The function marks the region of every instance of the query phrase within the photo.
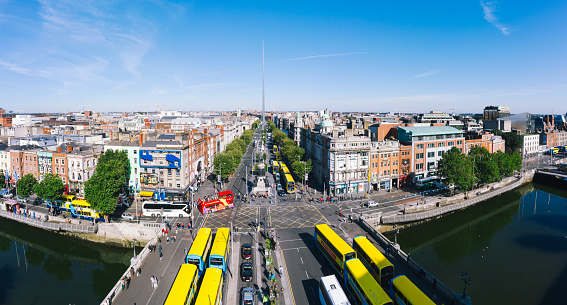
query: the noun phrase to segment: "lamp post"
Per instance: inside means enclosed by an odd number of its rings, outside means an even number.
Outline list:
[[[133,245],[134,258],[136,258],[136,254],[135,247],[137,240],[136,238],[133,238],[132,246]]]
[[[394,223],[393,228],[395,235],[395,239],[394,243],[395,245],[399,244],[397,242],[397,236],[399,232],[399,230],[396,223],[395,225]]]
[[[219,163],[219,172],[220,180],[220,184],[221,192],[223,187],[222,180],[222,165],[226,165],[226,163]]]
[[[461,279],[462,279],[464,283],[464,287],[463,296],[462,294],[463,299],[466,299],[466,286],[471,283],[472,279],[469,275],[467,271],[461,273]]]

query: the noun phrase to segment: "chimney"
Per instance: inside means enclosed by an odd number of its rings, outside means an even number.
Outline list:
[[[71,153],[73,149],[71,145],[67,145],[67,153]]]
[[[62,149],[60,145],[58,148],[57,146],[57,152],[60,153],[62,152]]]
[[[144,136],[143,132],[140,132],[139,137],[139,146],[142,146],[143,142],[144,144],[143,134]]]

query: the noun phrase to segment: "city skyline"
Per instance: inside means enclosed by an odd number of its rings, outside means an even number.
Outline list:
[[[262,109],[262,40],[265,40],[266,84],[266,111],[329,109],[341,112],[428,112],[432,110],[460,113],[479,113],[487,105],[509,106],[512,112],[562,113],[567,84],[564,72],[567,65],[561,51],[567,44],[560,31],[565,25],[566,4],[559,1],[536,3],[524,1],[471,1],[464,3],[363,4],[348,6],[328,2],[271,4],[259,3],[207,3],[178,4],[164,1],[142,2],[135,4],[114,1],[90,3],[41,0],[37,2],[0,1],[0,22],[4,48],[0,52],[0,108],[25,112],[116,111],[152,111],[158,108],[187,111]]]

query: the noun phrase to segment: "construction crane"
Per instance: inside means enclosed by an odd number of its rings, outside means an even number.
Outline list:
[[[82,110],[83,114],[85,110],[85,106],[93,106],[91,105],[81,105],[82,106]]]
[[[166,105],[154,104],[135,104],[137,105],[150,106],[154,106],[153,110],[154,109],[157,108],[158,112],[158,114],[161,110],[160,111],[160,106],[164,106]]]

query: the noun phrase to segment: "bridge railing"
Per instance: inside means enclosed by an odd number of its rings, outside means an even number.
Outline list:
[[[0,216],[36,227],[48,230],[57,231],[62,231],[84,233],[90,233],[94,234],[98,232],[98,224],[90,225],[79,225],[63,223],[55,222],[50,222],[44,221],[20,214],[16,214],[12,212],[2,211],[0,209]]]
[[[377,240],[381,247],[385,249],[389,249],[390,253],[395,256],[401,261],[406,263],[408,267],[421,277],[425,279],[425,281],[432,285],[433,289],[450,300],[452,300],[452,304],[470,305],[471,301],[469,297],[464,299],[461,295],[456,293],[449,288],[421,266],[408,255],[404,252],[381,233],[374,229],[372,225],[366,222],[364,218],[359,219],[359,220],[362,227],[376,240]]]

